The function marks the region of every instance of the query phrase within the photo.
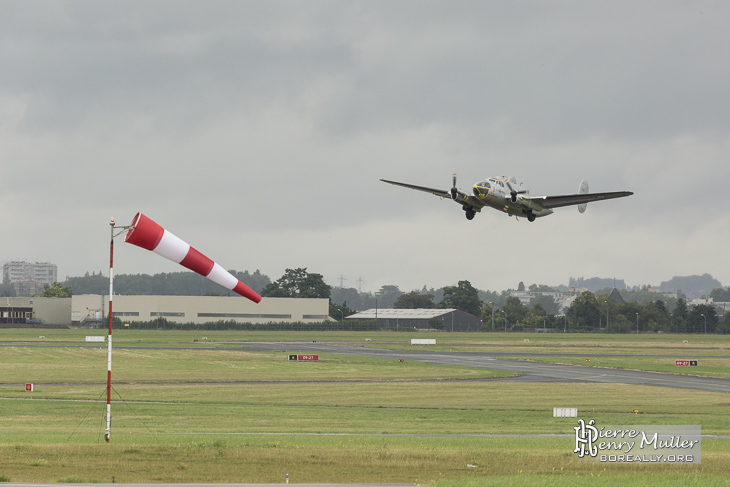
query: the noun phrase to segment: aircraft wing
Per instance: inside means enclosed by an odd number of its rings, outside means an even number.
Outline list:
[[[406,183],[402,183],[383,179],[379,179],[383,182],[395,185],[429,193],[433,194],[440,197],[451,198],[451,194],[449,190],[444,190],[425,187]]]
[[[550,196],[530,197],[522,197],[538,204],[544,208],[555,208],[581,204],[602,200],[618,198],[633,195],[633,192],[627,191],[620,191],[616,192],[590,193]]]

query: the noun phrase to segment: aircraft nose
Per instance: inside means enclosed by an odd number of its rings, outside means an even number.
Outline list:
[[[479,199],[484,199],[488,193],[488,189],[478,186],[480,185],[475,184],[473,187],[473,192],[475,196]]]

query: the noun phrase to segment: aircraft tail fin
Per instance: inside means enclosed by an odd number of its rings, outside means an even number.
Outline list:
[[[585,194],[589,192],[589,186],[587,181],[586,180],[582,180],[580,184],[578,193],[581,194]],[[583,213],[585,212],[587,207],[587,203],[582,203],[584,204],[580,204],[577,206],[579,213]]]

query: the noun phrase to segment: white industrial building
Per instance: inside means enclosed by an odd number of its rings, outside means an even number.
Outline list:
[[[171,322],[200,324],[223,321],[258,324],[275,323],[315,323],[329,320],[329,300],[308,298],[264,298],[257,304],[241,297],[201,296],[164,296],[120,295],[113,298],[113,316],[118,317],[124,322],[137,321],[151,321],[161,317]],[[15,308],[32,309],[32,314],[26,317],[45,324],[72,326],[94,326],[104,319],[108,319],[109,303],[109,295],[79,295],[68,298],[4,298],[6,307],[10,310]]]

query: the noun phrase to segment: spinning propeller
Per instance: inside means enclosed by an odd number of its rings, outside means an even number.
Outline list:
[[[527,190],[524,190],[518,191],[513,188],[509,180],[505,180],[505,182],[510,191],[511,199],[511,200],[514,204],[517,200],[517,195],[519,194],[523,194],[527,193]]]

